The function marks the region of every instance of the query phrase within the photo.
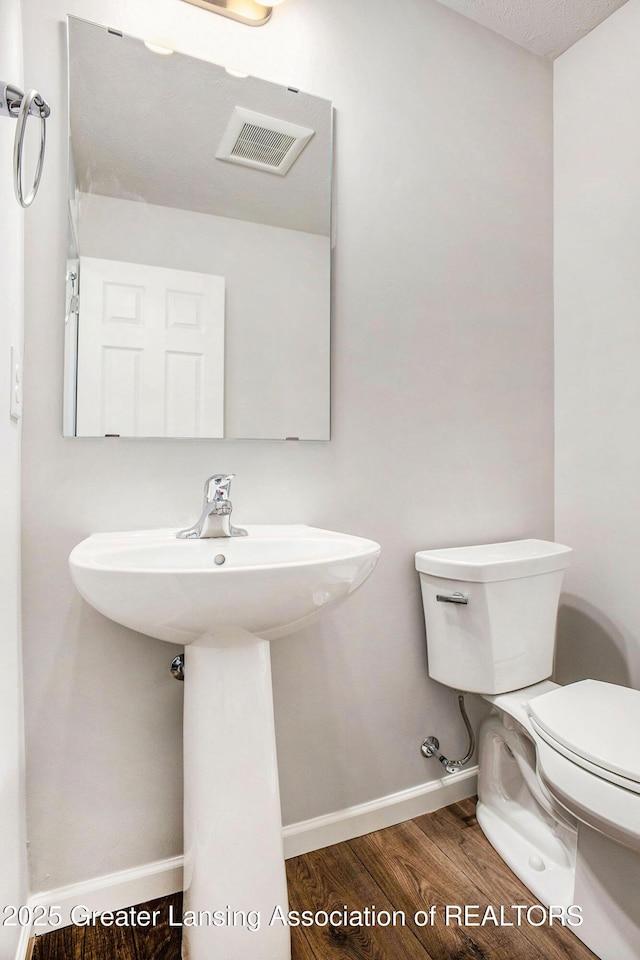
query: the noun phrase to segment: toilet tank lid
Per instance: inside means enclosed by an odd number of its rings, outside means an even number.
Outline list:
[[[416,569],[420,572],[447,579],[474,582],[490,582],[527,577],[565,569],[569,564],[570,548],[561,544],[537,539],[529,539],[488,544],[421,551],[415,554]]]
[[[636,783],[640,783],[640,691],[602,681],[589,679],[572,683],[531,699],[528,704],[527,711],[546,741],[579,764],[607,779],[613,774]]]

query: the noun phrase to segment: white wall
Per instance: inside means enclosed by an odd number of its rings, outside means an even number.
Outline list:
[[[588,675],[640,688],[640,593],[637,580],[640,567],[640,442],[639,438],[640,394],[640,72],[637,40],[640,35],[640,0],[630,0],[617,12],[555,62],[556,366],[556,538],[574,547],[575,553],[559,622],[558,677],[565,681]]]
[[[407,0],[356,4],[335,0],[289,0],[264,28],[249,29],[177,0],[49,0],[23,0],[27,69],[55,109],[41,199],[28,223],[27,362],[24,463],[24,577],[30,828],[34,889],[65,883],[180,852],[180,686],[168,677],[171,646],[134,635],[93,613],[74,592],[66,567],[70,547],[92,531],[189,524],[197,512],[203,479],[218,469],[235,471],[234,503],[237,522],[304,522],[374,538],[382,544],[382,559],[367,585],[317,628],[273,645],[277,731],[284,819],[288,824],[438,778],[441,769],[418,754],[422,737],[435,732],[452,755],[467,748],[453,693],[428,680],[421,603],[412,554],[419,548],[552,534],[552,346],[551,65],[430,0]],[[336,195],[338,216],[333,299],[333,440],[329,443],[64,440],[60,437],[66,208],[63,18],[68,11],[333,100],[336,110]]]
[[[20,556],[19,537],[20,515],[20,424],[10,418],[10,370],[11,347],[21,348],[22,332],[23,214],[14,197],[12,181],[12,163],[15,122],[0,116],[0,207],[1,213],[0,246],[0,660],[0,821],[2,825],[2,852],[0,856],[0,906],[24,903],[27,891],[26,851],[24,821],[25,800],[19,603],[20,599]],[[18,0],[3,0],[0,10],[0,62],[2,66],[2,79],[23,88],[21,48],[20,9]],[[20,930],[0,925],[0,960],[8,960],[14,956]]]
[[[283,439],[289,436],[316,439],[329,437],[329,338],[326,331],[329,309],[330,238],[252,222],[89,194],[80,194],[79,248],[82,255],[220,275],[225,277],[225,437]]]

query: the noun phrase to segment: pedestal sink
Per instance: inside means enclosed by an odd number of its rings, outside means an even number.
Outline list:
[[[163,640],[186,645],[184,724],[185,912],[183,932],[183,959],[193,960],[287,960],[290,956],[289,930],[280,918],[288,912],[284,864],[270,666],[270,641],[310,624],[328,607],[347,597],[371,574],[381,549],[370,540],[300,525],[290,526],[247,526],[248,537],[177,540],[173,530],[95,534],[73,549],[69,562],[74,583],[84,599],[105,616],[132,629]]]

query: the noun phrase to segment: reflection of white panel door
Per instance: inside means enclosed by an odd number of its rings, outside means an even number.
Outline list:
[[[109,260],[80,257],[80,307],[78,340],[77,435],[82,436],[223,437],[225,277]]]

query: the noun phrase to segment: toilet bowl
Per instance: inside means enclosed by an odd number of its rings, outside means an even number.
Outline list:
[[[416,553],[424,606],[430,676],[448,686],[482,695],[493,707],[480,729],[477,820],[494,848],[542,905],[578,910],[583,922],[569,927],[601,960],[638,960],[640,956],[640,691],[589,679],[562,687],[550,681],[555,643],[555,622],[562,578],[571,552],[567,547],[538,539]]]

